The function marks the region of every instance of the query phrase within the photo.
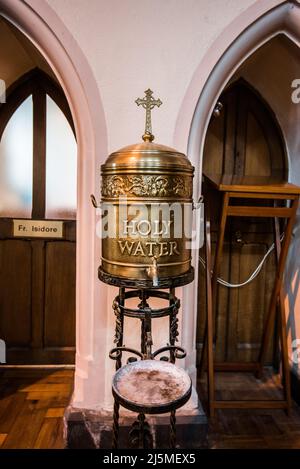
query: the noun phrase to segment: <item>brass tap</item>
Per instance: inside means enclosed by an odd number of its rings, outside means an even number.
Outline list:
[[[157,259],[154,255],[152,265],[147,268],[147,274],[152,280],[154,288],[158,286],[158,272]]]

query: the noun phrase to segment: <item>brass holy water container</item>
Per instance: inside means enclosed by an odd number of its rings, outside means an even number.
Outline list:
[[[113,234],[102,238],[102,261],[100,271],[105,273],[106,277],[144,281],[151,280],[153,287],[160,286],[160,280],[174,277],[191,272],[191,252],[189,248],[186,228],[191,222],[193,167],[185,155],[169,147],[153,143],[154,138],[151,125],[151,111],[154,106],[160,106],[162,102],[153,98],[151,90],[147,90],[145,99],[137,99],[136,103],[146,108],[146,125],[143,142],[125,147],[111,154],[101,168],[102,181],[101,194],[101,205],[105,213],[111,210],[110,215],[104,223],[112,228]]]

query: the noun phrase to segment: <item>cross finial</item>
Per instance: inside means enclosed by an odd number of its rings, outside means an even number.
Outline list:
[[[147,89],[145,92],[145,98],[140,98],[136,99],[135,103],[139,106],[142,105],[143,108],[146,109],[146,113],[145,132],[143,136],[142,137],[144,141],[148,141],[152,142],[154,139],[154,135],[152,134],[151,111],[155,106],[159,107],[162,103],[163,102],[159,99],[154,99],[152,95],[153,95],[153,91],[151,89]]]

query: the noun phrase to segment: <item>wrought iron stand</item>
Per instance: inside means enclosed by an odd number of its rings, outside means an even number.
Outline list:
[[[175,292],[173,288],[168,292],[153,290],[133,290],[125,291],[124,287],[119,288],[119,295],[113,300],[113,310],[116,318],[115,335],[114,341],[119,352],[116,357],[116,371],[122,366],[122,361],[123,341],[124,317],[137,318],[141,320],[141,348],[140,353],[147,358],[151,358],[152,334],[152,319],[169,316],[169,342],[169,346],[159,350],[155,354],[161,353],[166,350],[170,350],[170,358],[162,357],[175,364],[175,350],[170,346],[174,346],[178,335],[178,321],[177,316],[180,305],[179,299],[175,297]],[[168,306],[157,309],[150,308],[148,301],[149,298],[160,298],[168,301]],[[126,300],[130,298],[136,298],[140,301],[136,309],[130,308],[125,305]]]
[[[193,270],[180,279],[171,279],[158,286],[164,288],[169,285],[168,292],[151,288],[143,288],[146,284],[137,282],[137,289],[125,289],[130,281],[124,280],[125,285],[119,286],[119,293],[113,301],[113,310],[116,318],[114,343],[115,347],[111,350],[109,355],[116,363],[116,373],[113,380],[114,410],[113,417],[113,448],[118,448],[119,426],[119,411],[120,405],[130,410],[138,413],[137,419],[132,426],[130,433],[130,444],[142,448],[147,448],[151,447],[152,438],[149,426],[146,420],[145,414],[160,414],[170,412],[170,447],[175,449],[176,439],[176,410],[187,402],[191,394],[191,382],[186,372],[175,365],[175,361],[186,356],[184,349],[176,345],[178,338],[178,313],[180,306],[180,301],[175,295],[174,282],[184,284],[193,276]],[[176,377],[179,371],[185,384],[176,396],[172,397],[172,387],[168,390],[168,383],[165,391],[171,393],[167,403],[163,402],[150,406],[134,398],[130,399],[126,398],[114,383],[118,383],[122,380],[126,381],[126,365],[122,364],[122,358],[125,351],[134,355],[127,358],[127,366],[131,365],[128,371],[141,372],[140,367],[144,367],[143,372],[147,373],[151,380],[151,371],[154,366],[156,373],[164,373],[165,369]],[[124,317],[141,319],[141,344],[140,351],[124,346]],[[152,352],[152,319],[169,317],[169,341],[167,345]],[[99,268],[99,278],[111,284],[120,283],[120,279],[113,279]],[[166,306],[158,308],[151,308],[150,303],[155,297],[166,301]],[[127,300],[136,298],[138,303],[136,308],[127,307]],[[142,393],[143,391],[137,379],[137,388],[135,394]],[[154,360],[157,356],[165,353],[159,360]]]

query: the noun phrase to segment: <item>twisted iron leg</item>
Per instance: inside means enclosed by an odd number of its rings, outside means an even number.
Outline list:
[[[145,440],[144,435],[145,416],[143,413],[142,413],[141,412],[138,416],[139,428],[139,446],[138,444],[139,449],[144,449],[145,446],[144,445]]]
[[[115,316],[116,320],[115,325],[115,332],[114,343],[115,343],[117,347],[121,347],[123,344],[123,336],[124,318],[123,314],[116,300],[114,300],[113,305],[113,309]],[[122,355],[120,352],[120,354],[116,361],[116,370],[118,370],[122,365]],[[121,305],[121,301],[120,299],[120,303]]]
[[[120,405],[115,399],[114,403],[113,422],[113,436],[112,449],[117,449],[118,447],[119,427],[119,409]]]
[[[178,308],[176,307],[174,299],[175,297],[174,293],[174,289],[170,289],[170,306],[172,306],[172,309],[170,313],[169,320],[169,342],[171,346],[175,345],[176,341],[178,340],[177,337],[179,335],[178,328],[178,320],[177,316],[178,312]],[[171,350],[170,355],[170,362],[174,364],[175,362],[175,352]]]
[[[146,317],[142,315],[141,322],[141,352],[146,355],[147,341],[148,322]],[[139,294],[140,303],[138,304],[138,308],[140,309],[142,314],[144,312],[145,308],[149,308],[148,301],[147,303],[148,296],[149,298],[147,291],[143,290],[141,290]]]
[[[176,445],[176,411],[174,410],[172,410],[170,414],[170,447],[171,449],[175,449]]]

